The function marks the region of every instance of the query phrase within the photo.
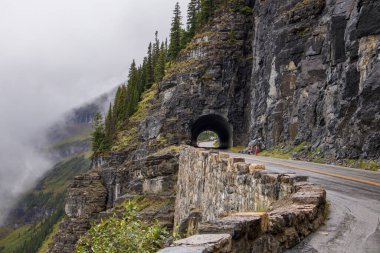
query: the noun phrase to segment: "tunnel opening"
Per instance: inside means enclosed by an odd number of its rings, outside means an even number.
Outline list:
[[[197,138],[197,145],[198,147],[209,148],[219,148],[220,144],[219,136],[214,132],[212,131],[207,130],[200,133]]]
[[[227,149],[232,146],[232,127],[225,118],[219,115],[214,114],[210,114],[199,117],[192,126],[191,131],[192,138],[191,143],[193,146],[198,147],[198,137],[204,132],[208,131],[213,132],[217,135],[218,139],[219,145],[214,148]]]

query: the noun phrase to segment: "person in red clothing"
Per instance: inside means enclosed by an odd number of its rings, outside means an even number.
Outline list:
[[[255,155],[258,156],[258,145],[256,145],[255,148]]]

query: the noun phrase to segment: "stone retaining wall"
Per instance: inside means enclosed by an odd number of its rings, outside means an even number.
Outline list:
[[[170,247],[159,252],[161,253],[178,252],[232,252],[236,253],[253,252],[280,252],[295,245],[310,233],[318,228],[323,221],[326,199],[326,191],[319,186],[307,182],[307,178],[293,174],[280,174],[268,171],[262,165],[246,164],[242,158],[233,158],[228,155],[185,146],[181,151],[180,155],[175,212],[175,223],[182,235],[187,235],[191,237],[177,241]]]

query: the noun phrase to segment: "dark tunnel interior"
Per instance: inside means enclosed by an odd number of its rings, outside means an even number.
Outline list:
[[[209,130],[214,132],[218,135],[220,144],[219,149],[227,149],[232,146],[232,128],[228,122],[225,118],[219,115],[214,114],[205,115],[198,118],[192,126],[191,131],[191,143],[193,146],[197,146],[197,139],[200,134],[205,131]]]

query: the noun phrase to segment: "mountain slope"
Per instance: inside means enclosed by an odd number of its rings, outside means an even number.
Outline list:
[[[91,139],[92,117],[99,111],[103,113],[115,91],[112,91],[81,107],[75,109],[67,114],[62,121],[52,126],[47,134],[50,144],[41,152],[48,152],[52,160],[57,163],[36,184],[34,188],[21,196],[13,208],[9,213],[5,226],[0,228],[0,252],[7,252],[11,253],[24,252],[36,252],[46,238],[52,231],[53,225],[57,223],[63,216],[64,212],[64,200],[67,187],[74,177],[89,170],[91,165],[91,154],[90,149]]]

